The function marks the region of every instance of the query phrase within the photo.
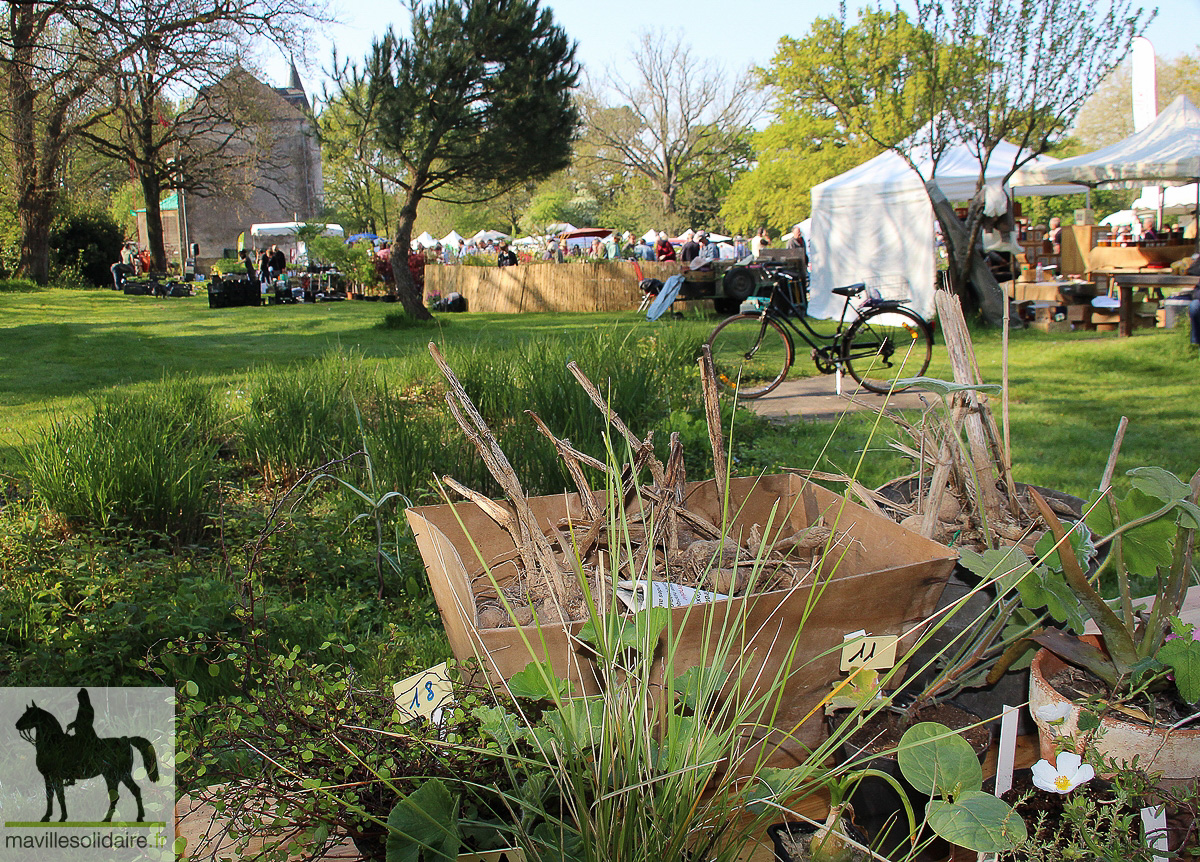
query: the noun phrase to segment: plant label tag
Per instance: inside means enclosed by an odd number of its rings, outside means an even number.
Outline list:
[[[1000,797],[1012,788],[1018,726],[1019,708],[1006,705],[1003,708],[995,781],[994,796]]]
[[[478,853],[465,853],[457,855],[457,862],[525,862],[525,857],[522,848],[508,848]]]
[[[407,721],[419,718],[423,718],[437,724],[442,708],[453,701],[453,686],[449,676],[447,662],[443,663],[413,675],[393,685],[393,694],[402,720]]]
[[[893,635],[869,636],[864,629],[844,635],[840,668],[843,672],[864,668],[878,670],[890,669],[895,663],[899,637]]]
[[[1165,807],[1150,806],[1142,809],[1140,813],[1146,838],[1146,845],[1152,849],[1165,851],[1161,854],[1155,854],[1157,859],[1166,860],[1168,847],[1167,824]]]
[[[662,581],[620,581],[617,585],[616,594],[629,610],[634,612],[653,607],[664,607],[668,608],[707,603],[728,598],[728,596]]]

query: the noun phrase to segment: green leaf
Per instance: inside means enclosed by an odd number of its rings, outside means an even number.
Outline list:
[[[1077,723],[1078,730],[1086,733],[1100,728],[1100,719],[1098,715],[1091,710],[1083,709],[1080,713]]]
[[[1179,502],[1189,499],[1191,492],[1190,487],[1173,474],[1162,468],[1154,466],[1147,466],[1132,469],[1127,472],[1133,488],[1148,496],[1153,497],[1163,502]]]
[[[1061,571],[1053,571],[1043,565],[1034,568],[1018,584],[1018,591],[1025,607],[1033,609],[1044,608],[1058,622],[1062,623],[1075,633],[1082,633],[1087,622],[1079,601],[1075,596]],[[1047,533],[1052,544],[1054,538]]]
[[[1158,567],[1170,567],[1172,560],[1172,550],[1176,533],[1175,518],[1164,516],[1123,534],[1122,545],[1125,566],[1130,573],[1146,578],[1155,579]],[[1165,501],[1158,497],[1150,496],[1135,488],[1118,501],[1118,511],[1121,524],[1126,524],[1138,518],[1147,516],[1162,508]],[[1103,501],[1092,507],[1087,519],[1088,526],[1099,535],[1107,535],[1115,529],[1110,507]]]
[[[965,739],[942,724],[931,722],[921,722],[909,728],[902,737],[897,752],[898,764],[905,779],[921,794],[956,798],[964,791],[981,789],[983,778],[982,768],[974,751]]]
[[[669,620],[669,610],[665,608],[648,608],[629,617],[606,615],[599,618],[593,617],[579,630],[578,637],[596,649],[603,659],[612,661],[627,651],[635,651],[648,657],[655,651],[662,633]]]
[[[388,817],[388,835],[386,843],[386,862],[455,862],[460,846],[458,819],[458,801],[441,780],[434,779],[425,782],[419,789],[396,802]]]
[[[1030,570],[1030,562],[1024,551],[1015,546],[1001,549],[990,549],[981,554],[969,548],[960,549],[960,564],[976,575],[987,580],[998,579],[999,590],[1001,594],[1007,592],[1023,580]]]
[[[496,740],[502,750],[511,749],[519,740],[525,736],[525,727],[516,717],[501,707],[494,706],[490,707],[478,707],[472,713],[480,722],[481,731]]]
[[[937,835],[952,843],[980,853],[997,853],[1011,850],[1028,837],[1024,821],[1007,803],[991,794],[978,790],[964,791],[954,804],[932,799],[927,808],[928,822]]]
[[[1200,699],[1200,641],[1194,640],[1189,630],[1187,634],[1165,642],[1158,652],[1157,657],[1162,663],[1170,667],[1175,677],[1175,684],[1183,700],[1190,704],[1196,704]]]
[[[560,708],[544,713],[543,722],[546,728],[557,741],[579,749],[590,747],[601,738],[601,729],[604,716],[605,702],[603,696],[592,696],[571,699]]]
[[[512,676],[508,681],[509,692],[515,697],[539,700],[560,700],[570,694],[570,681],[556,676],[549,662],[531,661],[525,668]]]
[[[896,381],[896,387],[902,387],[913,386],[933,392],[944,398],[955,393],[967,391],[975,391],[998,395],[1002,390],[1002,386],[995,384],[962,384],[923,376],[910,378],[903,378]]]
[[[693,711],[701,712],[722,689],[729,677],[729,673],[720,668],[692,666],[677,676],[674,682],[675,693],[680,703]]]

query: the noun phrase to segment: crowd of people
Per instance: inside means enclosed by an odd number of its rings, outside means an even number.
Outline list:
[[[581,239],[554,234],[531,238],[516,245],[505,239],[442,241],[423,248],[413,244],[413,255],[419,255],[425,264],[487,263],[493,259],[498,266],[510,266],[518,263],[545,262],[595,262],[615,260],[692,262],[698,258],[706,260],[758,258],[762,249],[770,247],[773,240],[765,227],[751,238],[736,236],[715,243],[707,230],[688,231],[673,242],[662,230],[638,238],[628,231]],[[787,247],[795,248],[800,233],[798,225],[785,241]]]

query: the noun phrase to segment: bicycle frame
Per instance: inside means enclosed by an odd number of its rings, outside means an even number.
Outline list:
[[[784,269],[774,269],[772,282],[770,303],[762,313],[784,323],[784,333],[790,338],[789,328],[830,364],[836,367],[842,364],[840,343],[848,324],[855,321],[846,321],[847,311],[853,309],[857,316],[860,310],[851,303],[851,297],[847,296],[835,332],[829,335],[818,332],[807,321],[807,287],[801,280],[799,276]],[[798,304],[780,282],[782,278],[784,282],[794,280],[800,283],[802,302]],[[777,311],[777,300],[784,307]]]

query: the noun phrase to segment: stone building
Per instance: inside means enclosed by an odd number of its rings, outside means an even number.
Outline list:
[[[306,94],[293,63],[288,87],[272,88],[237,66],[216,84],[200,93],[193,111],[202,133],[193,137],[181,161],[189,166],[189,189],[169,196],[162,203],[164,238],[169,261],[179,262],[190,245],[198,246],[195,264],[201,273],[219,258],[235,255],[241,237],[248,248],[251,224],[315,220],[321,215],[323,186],[320,147]],[[145,215],[138,213],[139,245],[146,247]]]

